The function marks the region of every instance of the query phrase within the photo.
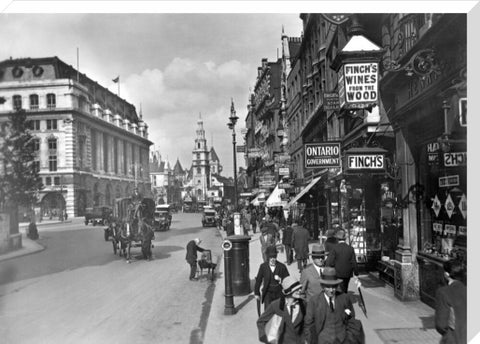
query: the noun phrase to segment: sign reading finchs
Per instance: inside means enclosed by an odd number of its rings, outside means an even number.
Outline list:
[[[340,155],[340,142],[325,142],[321,143],[310,143],[304,145],[305,159],[305,168],[323,168],[340,167],[341,162]]]
[[[359,108],[377,103],[378,97],[378,62],[369,62],[367,63],[355,63],[343,65],[339,73],[339,87],[340,105],[343,106],[344,104],[349,108]]]
[[[385,166],[384,159],[384,154],[358,154],[353,155],[347,154],[346,158],[347,162],[347,166],[346,166],[348,170],[384,170]]]

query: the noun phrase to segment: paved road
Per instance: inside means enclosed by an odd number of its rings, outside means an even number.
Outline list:
[[[201,237],[203,247],[212,249],[214,260],[221,255],[221,238],[215,228],[201,228],[200,223],[200,214],[179,214],[174,214],[171,230],[167,232],[157,232],[153,252],[155,258],[151,261],[137,260],[129,264],[114,254],[110,243],[104,241],[102,227],[85,226],[78,218],[71,223],[39,227],[40,235],[39,243],[47,247],[44,251],[31,255],[17,258],[0,263],[0,337],[3,343],[200,343],[206,326],[215,284],[204,278],[197,282],[188,281],[188,267],[185,261],[185,244],[195,237]],[[138,248],[131,251],[135,254],[141,252]]]

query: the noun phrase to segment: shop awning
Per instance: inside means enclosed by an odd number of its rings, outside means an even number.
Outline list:
[[[289,202],[289,206],[291,206],[294,204],[308,192],[322,177],[323,176],[320,176],[315,178],[300,192]]]
[[[280,189],[277,185],[266,201],[266,206],[269,207],[283,207],[287,206],[287,202],[282,200],[281,197],[282,194],[286,194],[284,189]]]
[[[262,203],[265,202],[265,195],[262,191],[262,193],[259,193],[251,202],[254,206],[258,206]]]

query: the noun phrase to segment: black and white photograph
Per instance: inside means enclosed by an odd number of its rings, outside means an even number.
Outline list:
[[[294,344],[460,344],[480,342],[480,326],[474,324],[476,242],[478,219],[466,212],[479,192],[468,192],[476,183],[475,153],[467,160],[467,145],[475,150],[475,116],[468,118],[471,129],[467,144],[467,79],[475,110],[479,53],[475,43],[480,15],[477,1],[142,1],[16,1],[0,1],[0,342],[8,344],[47,343],[101,344],[148,343],[226,344],[261,343]],[[470,270],[467,315],[467,265]]]

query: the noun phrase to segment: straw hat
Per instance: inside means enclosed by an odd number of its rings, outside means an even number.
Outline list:
[[[317,244],[313,244],[312,246],[312,250],[311,254],[312,258],[323,258],[325,255],[325,249],[323,245]]]
[[[301,289],[302,287],[298,280],[291,276],[288,276],[283,279],[282,284],[282,291],[284,295],[290,295],[296,291],[297,290]]]
[[[331,267],[325,267],[322,272],[321,275],[320,279],[320,283],[324,285],[334,286],[339,284],[342,283],[342,280],[337,278],[335,268]]]

